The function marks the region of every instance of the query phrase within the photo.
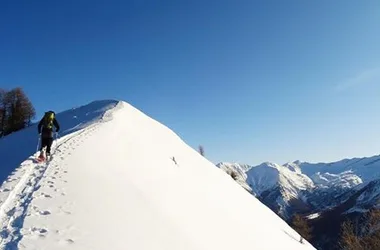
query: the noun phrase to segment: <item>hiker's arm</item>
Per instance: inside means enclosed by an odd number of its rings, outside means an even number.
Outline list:
[[[56,131],[57,133],[60,129],[60,127],[58,122],[55,118],[53,122],[54,124],[54,126],[56,127]]]

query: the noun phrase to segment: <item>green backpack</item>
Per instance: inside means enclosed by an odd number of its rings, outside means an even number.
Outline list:
[[[53,127],[53,123],[55,116],[54,112],[46,112],[44,116],[44,127],[50,129],[54,128]]]

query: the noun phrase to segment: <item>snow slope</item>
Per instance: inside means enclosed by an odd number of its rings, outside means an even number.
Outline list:
[[[101,119],[86,119],[56,142],[52,160],[46,164],[36,164],[31,157],[25,160],[8,179],[0,189],[9,195],[2,199],[0,208],[1,242],[2,249],[163,249],[167,250],[190,249],[314,249],[311,245],[299,243],[299,235],[269,209],[246,191],[229,176],[187,145],[171,130],[124,102],[120,102],[111,109],[107,104],[97,112]],[[22,143],[22,136],[16,136],[6,142]],[[31,151],[24,150],[19,157],[14,151],[12,156],[20,159]],[[70,110],[65,115],[73,117]],[[0,146],[7,151],[3,141]]]
[[[215,165],[219,168],[223,170],[228,174],[230,175],[234,172],[236,174],[235,181],[245,189],[252,194],[256,196],[258,196],[257,195],[247,183],[247,176],[246,171],[251,167],[248,165],[244,165],[237,163],[224,163],[222,162]]]
[[[12,134],[1,139],[0,140],[0,155],[2,160],[0,164],[0,184],[12,173],[16,166],[20,165],[22,161],[37,151],[38,135],[37,124],[35,124],[21,131]],[[105,100],[103,101],[98,101],[57,114],[57,118],[60,123],[61,128],[60,135],[63,136],[81,129],[101,118],[102,114],[107,110],[114,107],[118,103],[113,100]]]

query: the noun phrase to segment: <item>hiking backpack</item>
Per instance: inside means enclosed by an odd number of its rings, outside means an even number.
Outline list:
[[[48,111],[50,112],[46,112],[44,116],[44,125],[42,125],[46,128],[51,129],[53,128],[53,123],[55,116],[54,112]]]

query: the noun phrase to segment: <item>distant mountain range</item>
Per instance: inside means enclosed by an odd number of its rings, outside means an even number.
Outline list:
[[[308,218],[316,229],[322,232],[318,237],[331,237],[323,234],[337,234],[341,222],[347,218],[360,215],[373,208],[380,208],[380,154],[372,157],[345,159],[337,162],[327,163],[310,163],[298,161],[288,163],[281,165],[274,163],[266,162],[256,166],[252,166],[245,164],[221,162],[216,166],[224,170],[234,171],[238,173],[237,181],[245,188],[285,220],[289,221],[295,213],[303,215]],[[329,226],[329,230],[323,230],[327,219],[331,220],[331,216],[334,216],[335,225]]]

